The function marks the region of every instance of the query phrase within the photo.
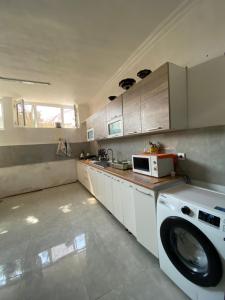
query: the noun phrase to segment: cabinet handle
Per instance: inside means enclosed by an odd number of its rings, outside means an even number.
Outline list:
[[[134,134],[139,132],[136,131],[131,131],[133,132],[128,132],[128,134]]]
[[[137,191],[146,195],[152,196],[150,193],[142,191],[137,188],[136,189]]]
[[[156,130],[163,129],[163,127],[157,127],[155,128],[148,129],[145,131],[152,131]]]

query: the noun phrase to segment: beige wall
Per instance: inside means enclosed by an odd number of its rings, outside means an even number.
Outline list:
[[[157,29],[131,56],[110,80],[106,83],[93,100],[90,108],[92,113],[100,107],[107,103],[107,97],[110,95],[119,95],[124,91],[118,87],[119,81],[124,78],[129,77],[137,78],[135,73],[144,68],[149,68],[154,70],[167,61],[173,62],[178,65],[190,67],[224,54],[225,48],[225,40],[224,36],[225,20],[224,16],[225,4],[225,0],[194,0],[191,4],[189,8],[174,15]]]
[[[81,129],[63,129],[49,128],[51,129],[43,128],[20,128],[14,127],[13,122],[13,113],[12,98],[3,98],[2,101],[3,102],[4,116],[5,129],[0,131],[0,146],[18,145],[39,144],[52,144],[58,142],[59,138],[63,138],[67,139],[71,143],[76,143],[81,142]]]

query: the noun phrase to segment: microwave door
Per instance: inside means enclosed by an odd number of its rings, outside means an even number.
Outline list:
[[[114,120],[116,121],[110,122],[108,124],[108,136],[110,137],[121,136],[122,134],[122,122],[119,118],[119,120]]]
[[[151,167],[150,163],[151,163],[148,157],[134,157],[133,160],[133,167],[134,171],[142,174],[151,175],[150,172],[151,174]]]

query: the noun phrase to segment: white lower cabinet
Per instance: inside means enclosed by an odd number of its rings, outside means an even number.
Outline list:
[[[105,186],[104,177],[104,173],[94,168],[90,167],[88,167],[89,186],[90,186],[89,190],[104,206],[105,192]]]
[[[107,174],[108,173],[103,173],[104,179],[104,204],[107,209],[113,214],[113,177]]]
[[[112,212],[115,217],[123,224],[123,199],[124,193],[123,189],[122,184],[118,178],[114,177],[113,178],[112,184],[113,186],[113,212]]]
[[[78,163],[77,172],[78,170],[78,179],[118,220],[122,224],[135,236],[140,244],[141,244],[153,254],[158,258],[158,255],[156,221],[156,197],[154,191],[142,187],[134,184],[115,176],[109,174],[101,170],[86,165],[82,163]]]
[[[88,170],[87,166],[83,165],[85,164],[78,163],[77,165],[77,169],[78,179],[89,191],[90,189],[90,185],[89,181]]]
[[[124,190],[123,193],[123,202],[122,200],[123,206],[123,223],[126,228],[135,236],[136,236],[136,219],[135,212],[134,193],[134,185],[129,182],[125,181],[124,182],[122,189]]]
[[[94,168],[88,167],[88,173],[89,181],[90,191],[89,189],[90,193],[91,193],[96,197],[97,184],[96,183],[97,180],[96,171]],[[79,180],[79,177],[78,178]]]
[[[137,239],[140,243],[153,254],[158,257],[157,235],[156,218],[156,198],[154,193],[152,190],[146,189],[135,185],[134,192],[135,213],[136,219],[136,235]]]

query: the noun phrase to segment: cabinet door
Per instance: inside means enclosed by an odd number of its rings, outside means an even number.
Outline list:
[[[122,96],[123,95],[119,96],[114,100],[110,102],[107,106],[106,110],[107,114],[107,122],[122,115]]]
[[[169,109],[169,85],[168,68],[168,64],[164,64],[164,65],[155,71],[147,77],[142,81],[141,92],[141,114],[142,132],[150,132],[156,130],[164,130],[170,128]]]
[[[105,207],[112,213],[113,213],[113,180],[112,176],[108,175],[109,174],[104,174],[104,179],[105,183],[104,184],[105,188],[105,192],[104,197],[105,197],[104,202]]]
[[[87,117],[86,123],[86,126],[87,130],[93,128],[94,124],[95,114],[91,115],[88,119]]]
[[[94,172],[93,168],[89,167],[88,166],[87,172],[88,172],[89,188],[89,192],[93,195],[95,196],[94,185]]]
[[[150,190],[144,189],[140,187],[136,187],[134,190],[135,212],[136,220],[136,236],[138,241],[147,249],[158,258],[157,234],[156,219],[156,200],[154,194]]]
[[[94,129],[94,138],[95,140],[99,140],[107,138],[107,131],[106,114],[106,108],[104,108],[96,113],[95,115],[93,127]]]
[[[90,191],[97,199],[96,193],[97,195],[97,179],[96,170],[92,168],[89,168],[89,175],[90,187]]]
[[[80,128],[80,138],[81,142],[87,142],[87,131],[86,122],[82,122],[84,123],[81,123]]]
[[[100,171],[96,171],[97,181],[96,179],[97,189],[97,193],[96,197],[105,207],[105,187],[104,174]]]
[[[123,223],[126,228],[135,236],[136,236],[136,227],[135,210],[134,195],[133,193],[134,187],[131,183],[127,182],[124,182],[123,186],[121,187],[123,191],[122,190],[123,198]]]
[[[124,131],[124,135],[129,135],[142,132],[141,131],[141,121],[140,102],[140,84],[137,88],[135,86],[125,93],[123,95],[123,113]]]
[[[123,225],[123,196],[121,192],[121,184],[119,179],[115,178],[113,180],[113,214]]]

